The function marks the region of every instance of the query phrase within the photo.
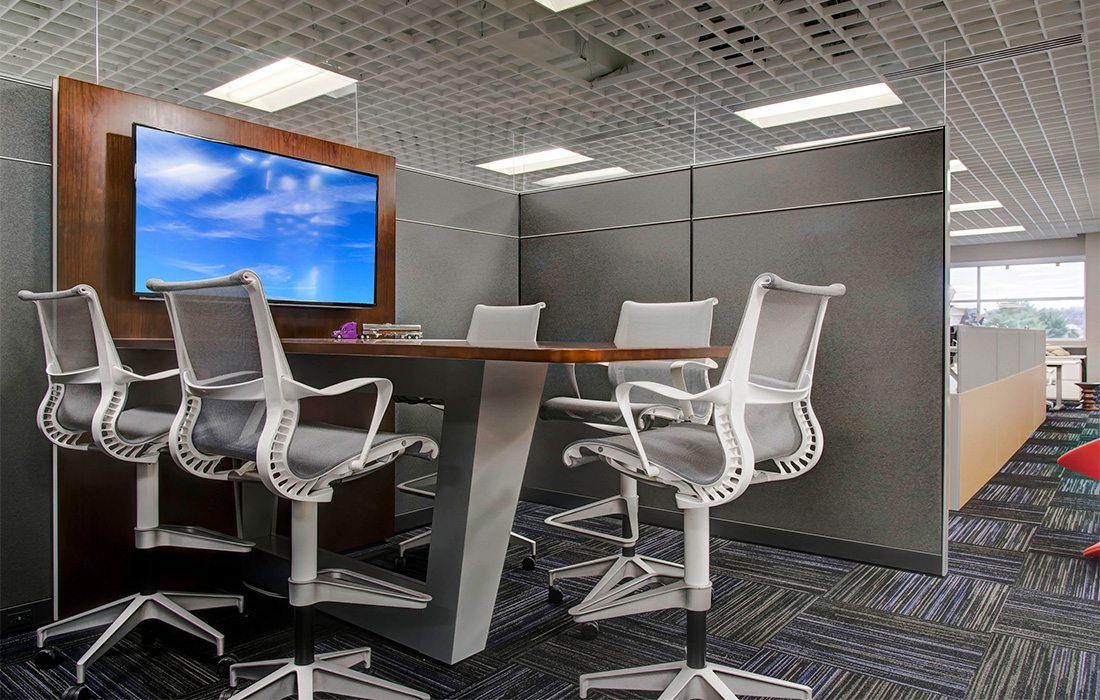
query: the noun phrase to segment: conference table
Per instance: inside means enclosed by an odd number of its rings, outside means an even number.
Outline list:
[[[282,343],[297,379],[319,387],[356,376],[384,376],[393,382],[395,396],[423,397],[445,404],[426,581],[422,581],[333,552],[321,550],[318,563],[323,568],[342,568],[404,585],[432,595],[431,604],[420,610],[341,605],[324,606],[327,613],[447,663],[456,663],[485,649],[486,642],[549,365],[557,363],[595,363],[628,361],[725,358],[729,347],[624,347],[595,342],[472,343],[458,340],[371,340],[285,339]],[[274,533],[274,499],[257,483],[242,483],[239,504],[242,536],[255,541],[259,554],[282,560],[289,559],[289,539]],[[172,339],[118,339],[116,345],[125,350],[170,350]]]

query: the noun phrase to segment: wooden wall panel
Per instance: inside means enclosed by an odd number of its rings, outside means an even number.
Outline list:
[[[164,305],[137,298],[131,292],[133,253],[132,123],[136,122],[181,133],[232,143],[374,175],[379,177],[377,251],[377,304],[370,308],[345,308],[276,306],[272,311],[277,328],[284,337],[322,337],[345,321],[392,322],[394,318],[395,161],[393,157],[197,110],[63,77],[55,84],[57,241],[57,276],[59,289],[86,282],[97,289],[114,337],[169,337],[170,331]]]

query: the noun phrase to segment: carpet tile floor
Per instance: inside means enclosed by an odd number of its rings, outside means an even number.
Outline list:
[[[1100,572],[1097,561],[1080,559],[1080,551],[1100,539],[1100,484],[1057,467],[1057,455],[1100,434],[1100,414],[1069,410],[1052,414],[1031,439],[969,503],[949,518],[949,575],[936,577],[738,542],[716,540],[711,552],[715,605],[710,617],[709,654],[717,662],[813,686],[818,700],[1047,699],[1100,699]],[[555,509],[523,502],[517,514],[516,529],[538,539],[541,557],[536,571],[523,571],[512,556],[501,584],[488,646],[483,653],[453,666],[442,665],[325,616],[317,627],[320,651],[368,645],[373,648],[372,674],[425,690],[434,698],[545,700],[577,697],[577,673],[682,659],[683,612],[670,611],[601,622],[599,638],[585,641],[562,607],[546,603],[545,569],[613,553],[613,549],[576,536],[549,531],[541,521]],[[87,682],[95,697],[123,700],[213,700],[226,686],[213,670],[211,654],[203,646],[166,629],[151,647],[129,638],[94,666]],[[0,700],[55,698],[73,681],[72,664],[95,635],[79,635],[59,641],[65,660],[59,668],[43,673],[33,667],[33,633],[0,639]],[[288,612],[279,603],[260,605],[247,625],[216,611],[208,619],[226,631],[231,648],[243,660],[288,656],[291,646]],[[682,536],[675,531],[645,525],[640,550],[648,555],[680,560]],[[393,543],[383,543],[359,555],[385,565],[392,560]],[[582,597],[591,580],[563,581],[567,603]],[[426,549],[408,555],[409,574],[424,575]],[[628,693],[590,694],[600,699],[645,697]]]

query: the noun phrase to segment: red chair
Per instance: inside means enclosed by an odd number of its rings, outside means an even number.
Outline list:
[[[1094,480],[1100,481],[1100,438],[1079,446],[1063,454],[1057,461],[1060,466],[1074,471]],[[1100,557],[1100,541],[1083,551],[1083,557]]]

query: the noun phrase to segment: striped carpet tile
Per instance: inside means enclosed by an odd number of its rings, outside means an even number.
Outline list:
[[[868,675],[860,674],[769,649],[765,649],[743,666],[744,670],[813,687],[816,698],[846,698],[864,700],[935,700],[945,696],[894,683]],[[750,696],[738,696],[738,700],[749,700]]]
[[[1025,553],[953,542],[951,542],[948,563],[948,574],[982,579],[1008,585],[1014,584],[1024,560]],[[1040,529],[1032,540],[1032,549],[1034,544]]]
[[[1096,535],[1100,535],[1100,510],[1089,508],[1078,508],[1060,505],[1049,507],[1042,523],[1042,527],[1054,530],[1065,530]]]
[[[1034,640],[1002,635],[995,635],[967,695],[967,700],[1093,700],[1100,697],[1100,654],[1048,644]]]
[[[848,561],[751,544],[735,542],[721,542],[711,555],[711,569],[714,573],[760,582],[815,594],[825,594],[857,564]]]
[[[1067,646],[1094,653],[1100,653],[1100,636],[1097,625],[1100,620],[1100,600],[1079,598],[1042,591],[1033,591],[1019,588],[1012,590],[994,627],[995,632],[1033,639],[1051,644]]]
[[[1000,475],[1026,476],[1044,478],[1057,482],[1064,470],[1054,462],[1048,461],[1041,462],[1013,459],[1006,463],[1002,469]]]
[[[949,517],[949,541],[953,543],[963,543],[1022,552],[1026,550],[1036,529],[1035,525],[1002,520],[976,517],[959,513]]]
[[[965,693],[989,642],[989,635],[907,617],[871,611],[830,601],[819,600],[771,640],[766,648],[783,652],[932,693],[960,698]]]
[[[842,603],[867,609],[896,614],[977,631],[989,631],[1008,594],[1009,587],[1002,583],[951,575],[941,578],[870,566],[861,566],[840,583],[828,598]]]
[[[710,633],[750,646],[762,646],[816,600],[816,595],[758,582],[732,579],[713,575],[714,585],[713,594],[714,606],[708,615]]]
[[[1094,534],[1044,528],[1039,528],[1034,535],[1029,551],[1033,551],[1074,557],[1078,557],[1084,549],[1095,543],[1100,537]]]
[[[1076,556],[1063,556],[1029,551],[1015,585],[1021,588],[1056,593],[1086,600],[1100,600],[1100,568],[1095,561]]]

